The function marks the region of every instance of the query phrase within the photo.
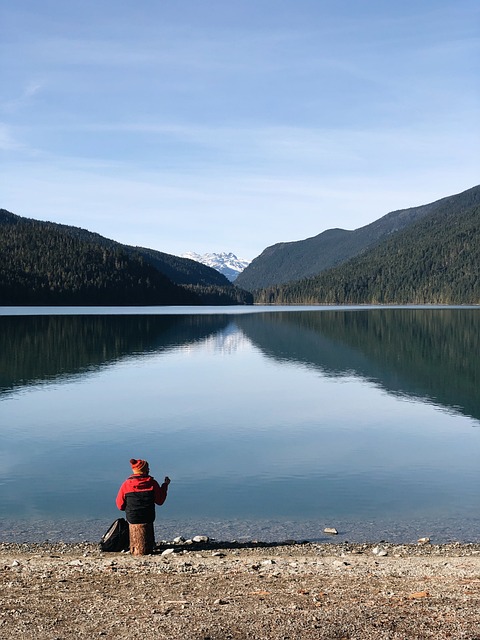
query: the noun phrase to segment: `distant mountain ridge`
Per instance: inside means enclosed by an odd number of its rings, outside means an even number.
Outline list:
[[[227,278],[214,269],[194,261],[150,249],[125,245],[81,228],[25,218],[0,208],[0,305],[70,304],[105,305],[242,304],[251,302],[251,295],[233,286]]]
[[[189,252],[182,254],[181,258],[187,258],[208,266],[216,270],[227,278],[230,282],[234,282],[238,276],[250,263],[248,260],[240,259],[234,254],[230,252],[212,253],[200,254],[192,252]]]
[[[333,267],[340,265],[380,243],[390,236],[412,225],[418,221],[463,197],[472,190],[468,190],[460,194],[446,197],[432,203],[407,209],[394,211],[367,225],[356,230],[329,229],[316,236],[303,240],[276,244],[266,248],[238,277],[236,284],[241,287],[250,291],[275,285],[279,285],[315,276]]]
[[[81,228],[24,218],[0,208],[0,305],[161,305],[184,304],[299,304],[480,304],[480,185],[458,194],[422,206],[392,212],[372,223],[354,231],[332,229],[302,241],[278,244],[268,248],[237,277],[234,286],[221,272],[197,260],[175,256],[150,249],[122,244]],[[211,254],[220,257],[225,265],[237,258],[233,254]],[[319,269],[315,275],[297,275]],[[258,286],[261,281],[274,282],[267,286]]]
[[[255,302],[273,304],[464,304],[480,305],[480,185],[453,197],[444,199],[426,215],[395,233],[390,234],[376,245],[338,266],[323,271],[316,276],[280,285],[273,285],[255,293]]]

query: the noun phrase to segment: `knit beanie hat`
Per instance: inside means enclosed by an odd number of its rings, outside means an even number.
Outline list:
[[[130,459],[130,463],[134,474],[147,474],[149,470],[149,466],[147,461],[145,460]]]

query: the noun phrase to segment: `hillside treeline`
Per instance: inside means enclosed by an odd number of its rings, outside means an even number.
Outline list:
[[[379,245],[391,236],[409,228],[427,217],[442,212],[447,208],[460,210],[467,204],[480,203],[480,185],[463,192],[426,205],[391,212],[367,225],[352,231],[337,229],[327,230],[313,237],[298,241],[281,243],[268,247],[256,258],[248,266],[238,277],[236,285],[251,291],[285,284],[307,278],[312,278],[329,269],[337,267]]]
[[[0,305],[170,305],[235,304],[249,302],[250,295],[233,287],[199,283],[195,285],[195,277],[190,278],[191,284],[183,286],[174,282],[154,266],[148,258],[133,249],[71,227],[22,218],[0,209]]]
[[[374,248],[340,266],[321,273],[317,276],[280,286],[274,286],[255,292],[255,302],[271,304],[480,304],[480,206],[477,195],[472,193],[471,201],[466,200],[461,208],[447,202],[442,210],[393,235]]]

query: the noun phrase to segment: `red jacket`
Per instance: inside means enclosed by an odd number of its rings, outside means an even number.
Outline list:
[[[116,498],[116,504],[119,510],[126,511],[127,521],[132,524],[139,524],[150,523],[155,520],[155,504],[161,505],[166,501],[168,487],[168,483],[164,482],[161,486],[158,483],[152,476],[146,475],[135,474],[126,479],[120,488]]]

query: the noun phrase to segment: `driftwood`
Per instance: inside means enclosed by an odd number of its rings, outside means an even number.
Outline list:
[[[154,545],[154,527],[153,523],[147,523],[145,524],[129,524],[130,548],[131,554],[136,556],[143,555],[148,555],[153,553]]]

